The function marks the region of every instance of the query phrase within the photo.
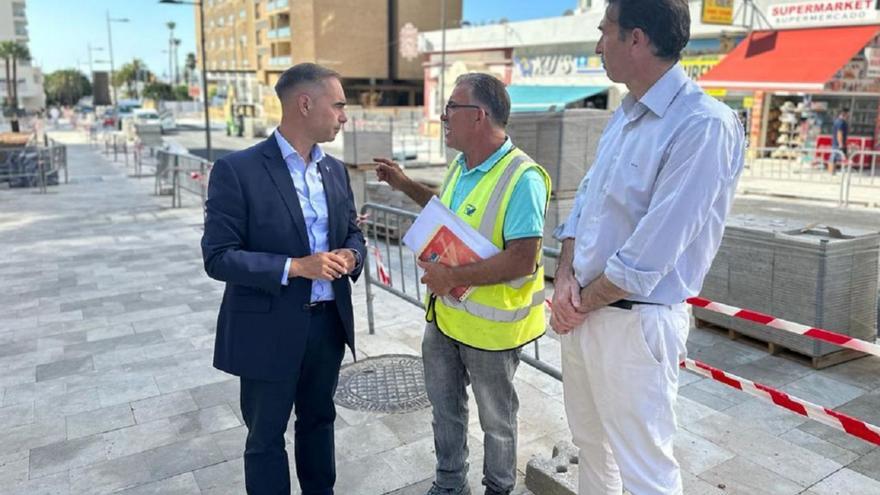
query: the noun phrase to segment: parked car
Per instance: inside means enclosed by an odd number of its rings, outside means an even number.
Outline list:
[[[136,124],[151,124],[158,125],[162,133],[166,133],[177,128],[172,114],[168,112],[161,114],[155,110],[149,109],[138,109],[133,112],[133,116]]]

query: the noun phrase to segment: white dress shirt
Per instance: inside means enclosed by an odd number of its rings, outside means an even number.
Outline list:
[[[585,286],[604,273],[612,283],[631,294],[630,300],[663,304],[677,304],[698,293],[721,241],[725,219],[730,209],[737,181],[743,167],[744,131],[734,112],[724,104],[705,95],[677,63],[661,77],[639,101],[629,94],[610,120],[599,142],[596,160],[580,184],[572,212],[554,233],[557,239],[575,238],[573,266],[579,285]]]
[[[329,219],[328,208],[321,173],[317,164],[326,156],[320,146],[315,144],[311,151],[308,164],[304,160],[288,141],[276,130],[274,134],[280,150],[291,176],[304,217],[311,253],[325,252],[329,251]],[[313,280],[310,301],[312,302],[334,300],[335,296],[330,282],[322,280]],[[288,285],[288,276],[290,265],[292,260],[288,257],[281,280],[282,285]]]

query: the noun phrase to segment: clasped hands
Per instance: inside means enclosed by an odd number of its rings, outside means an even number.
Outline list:
[[[552,300],[551,316],[550,323],[551,327],[557,334],[564,335],[569,333],[584,322],[587,316],[587,312],[581,310],[581,288],[572,272],[564,273],[563,269],[558,271],[554,280],[555,288]]]
[[[327,252],[320,252],[305,257],[292,259],[288,276],[292,277],[296,276],[314,280],[332,281],[352,272],[356,265],[356,259],[352,251],[346,248],[342,248]]]

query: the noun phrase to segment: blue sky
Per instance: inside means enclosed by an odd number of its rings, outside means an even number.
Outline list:
[[[79,66],[84,72],[88,71],[88,43],[103,48],[103,52],[93,52],[93,59],[108,59],[106,14],[108,9],[112,18],[129,18],[129,23],[112,23],[114,64],[117,68],[134,57],[143,59],[152,71],[160,76],[168,72],[168,54],[161,51],[167,49],[169,32],[165,24],[169,21],[177,22],[174,36],[182,40],[178,53],[181,65],[187,52],[195,52],[195,26],[193,6],[161,5],[155,0],[27,0],[27,9],[31,51],[35,61],[47,72]],[[578,0],[463,0],[464,19],[474,22],[497,20],[503,17],[511,21],[558,16],[567,9],[576,7]],[[95,70],[109,70],[109,64],[95,64]],[[357,5],[357,0],[351,0],[352,5]]]

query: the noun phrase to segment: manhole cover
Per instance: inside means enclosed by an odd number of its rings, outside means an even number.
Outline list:
[[[341,370],[335,401],[340,406],[355,410],[392,413],[402,413],[414,411],[428,407],[429,403],[425,389],[422,359],[416,356],[402,355],[386,355],[365,359],[345,366]]]

